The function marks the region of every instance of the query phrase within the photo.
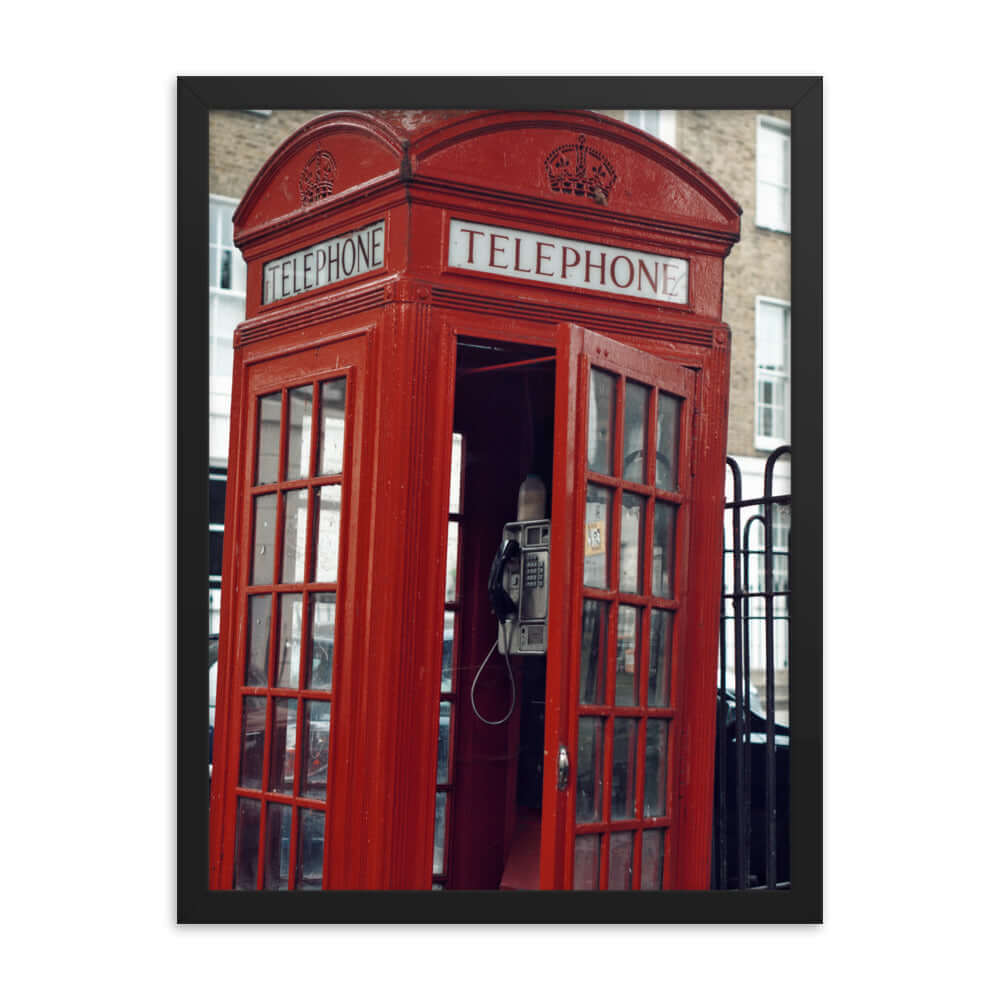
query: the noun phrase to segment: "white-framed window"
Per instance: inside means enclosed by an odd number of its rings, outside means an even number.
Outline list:
[[[757,116],[757,150],[756,221],[758,226],[783,232],[791,232],[790,188],[791,184],[790,161],[790,122],[764,116]]]
[[[238,202],[234,199],[210,194],[209,203],[209,453],[211,464],[225,466],[228,455],[229,417],[234,329],[245,317],[246,269],[242,256],[233,243],[232,214]]]
[[[791,441],[790,417],[791,412],[790,401],[790,302],[759,296],[756,300],[755,333],[755,445],[758,449],[769,450]]]
[[[638,110],[625,110],[624,115],[626,123],[642,129],[664,142],[672,146],[676,144],[676,110],[658,110],[640,109]]]

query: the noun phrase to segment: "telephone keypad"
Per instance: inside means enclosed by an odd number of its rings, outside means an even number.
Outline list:
[[[525,587],[529,587],[536,588],[544,586],[544,563],[535,555],[526,555],[524,562],[524,581]]]

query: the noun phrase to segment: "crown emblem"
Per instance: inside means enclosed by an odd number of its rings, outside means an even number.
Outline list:
[[[336,170],[335,161],[331,154],[323,150],[318,150],[308,161],[301,172],[298,184],[302,205],[307,206],[332,195]]]
[[[591,198],[601,204],[606,203],[616,179],[616,173],[608,158],[593,147],[586,145],[586,137],[580,134],[575,144],[569,143],[556,148],[545,158],[545,165],[551,189],[556,192]]]

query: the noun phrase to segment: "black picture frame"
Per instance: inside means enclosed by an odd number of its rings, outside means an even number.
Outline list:
[[[765,923],[822,923],[822,624],[822,77],[772,77],[180,77],[177,82],[177,308],[178,312],[177,597],[177,920],[181,923]],[[243,893],[208,891],[208,807],[205,640],[208,564],[208,238],[208,123],[211,110],[255,108],[397,108],[607,108],[790,109],[792,118],[792,300],[794,304],[794,350],[792,354],[795,530],[789,558],[795,598],[790,634],[791,660],[796,664],[791,696],[793,727],[791,760],[791,889],[646,893],[397,892]]]

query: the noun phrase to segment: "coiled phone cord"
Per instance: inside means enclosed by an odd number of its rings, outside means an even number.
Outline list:
[[[516,688],[509,659],[510,633],[506,620],[503,624],[505,631],[505,645],[504,656],[511,689],[511,700],[509,709],[504,717],[495,721],[485,719],[478,711],[475,701],[475,689],[482,672],[492,653],[497,648],[499,639],[496,640],[478,669],[472,684],[470,692],[470,700],[473,711],[478,719],[486,725],[495,726],[505,723],[510,717],[515,707],[516,695]]]

